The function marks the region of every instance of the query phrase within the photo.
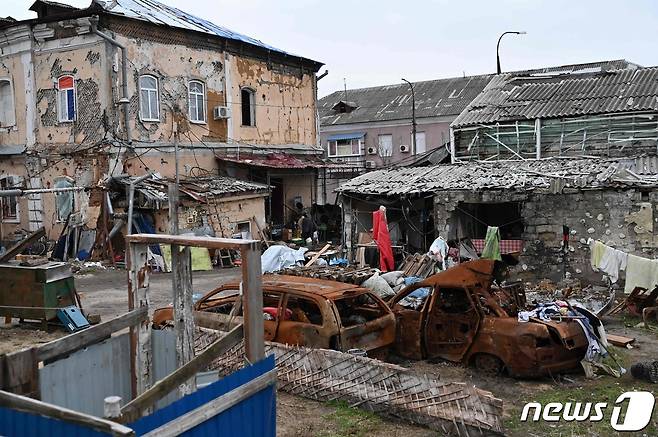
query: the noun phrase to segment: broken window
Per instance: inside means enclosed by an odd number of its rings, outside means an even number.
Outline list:
[[[70,122],[75,120],[76,112],[76,105],[75,92],[74,77],[70,75],[60,76],[58,80],[58,102],[59,122]]]
[[[321,311],[318,305],[312,300],[297,296],[288,296],[286,307],[286,313],[290,313],[290,320],[296,322],[312,324],[322,326],[323,324],[323,320]]]
[[[454,314],[461,314],[467,312],[471,307],[471,303],[464,289],[454,288],[440,288],[438,291],[438,300],[437,309],[445,313]]]
[[[144,75],[139,77],[140,99],[140,116],[142,121],[159,121],[159,104],[158,81],[156,77],[149,75]]]
[[[521,239],[524,232],[524,221],[521,215],[522,202],[502,202],[500,203],[459,203],[455,215],[457,220],[456,237],[458,238],[485,239],[488,226],[495,226],[500,228],[501,240],[508,240]]]
[[[15,223],[19,222],[19,200],[18,196],[0,197],[0,203],[2,207],[2,221],[5,222]],[[6,176],[0,179],[0,187],[2,190],[17,189],[21,188],[21,178],[16,176]]]
[[[4,79],[0,81],[0,127],[6,127],[15,125],[15,114],[13,93],[11,81]]]
[[[329,157],[353,156],[357,156],[361,155],[361,147],[362,139],[339,139],[337,140],[329,141],[328,143]]]
[[[255,126],[255,92],[248,88],[241,88],[241,103],[242,125],[245,126]]]
[[[74,191],[56,192],[57,220],[59,222],[65,222],[71,213],[72,213],[74,204]],[[72,188],[74,184],[72,179],[64,176],[55,179],[54,186],[56,188]]]
[[[362,324],[372,321],[387,314],[386,309],[374,298],[368,292],[357,296],[343,298],[335,300],[335,304],[340,316],[342,325],[346,327]]]
[[[195,80],[189,82],[189,121],[196,123],[205,123],[206,121],[205,86],[203,82]]]

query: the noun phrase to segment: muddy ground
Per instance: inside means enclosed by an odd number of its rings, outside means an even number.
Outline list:
[[[538,423],[521,423],[519,419],[522,407],[527,402],[536,401],[545,404],[552,401],[614,402],[622,392],[636,389],[657,392],[657,386],[635,380],[629,373],[617,379],[607,375],[588,381],[581,372],[562,377],[533,380],[517,380],[506,377],[488,377],[479,374],[473,369],[445,362],[411,361],[392,358],[394,362],[420,373],[434,376],[447,381],[462,381],[492,392],[504,402],[504,418],[506,434],[512,436],[608,436],[617,435],[609,425],[609,413],[602,422],[586,425],[560,422],[556,424]],[[313,436],[322,437],[353,436],[412,437],[437,435],[427,429],[402,422],[386,419],[337,403],[319,403],[279,392],[277,408],[278,436]],[[125,271],[109,269],[92,271],[76,276],[76,283],[86,312],[100,314],[104,321],[124,313],[128,307]],[[633,362],[658,359],[658,335],[655,331],[634,327],[640,320],[626,315],[604,319],[607,332],[637,338],[634,349],[612,348],[616,357],[628,369]],[[47,333],[34,326],[3,325],[0,320],[0,353],[46,342],[66,334],[59,330]],[[193,285],[196,293],[203,293],[225,282],[238,279],[241,271],[236,268],[202,272],[194,272]],[[150,281],[151,309],[171,303],[171,274],[152,274]],[[658,412],[649,426],[636,436],[658,436]]]

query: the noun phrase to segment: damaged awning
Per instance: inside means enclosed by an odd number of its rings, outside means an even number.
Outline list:
[[[362,139],[367,134],[364,132],[357,132],[353,133],[342,133],[331,135],[326,139],[329,141],[345,140],[358,139]]]

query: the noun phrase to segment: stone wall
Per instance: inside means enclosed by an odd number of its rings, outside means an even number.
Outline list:
[[[489,191],[477,193],[473,192],[443,192],[435,196],[435,222],[439,233],[448,239],[456,238],[457,219],[456,212],[460,202],[473,203],[487,203],[520,202],[524,230],[522,238],[525,242],[519,265],[514,268],[514,276],[527,281],[546,278],[556,281],[563,279],[567,273],[586,282],[601,282],[602,274],[591,271],[590,262],[590,252],[586,242],[588,238],[598,239],[611,246],[626,252],[652,258],[656,252],[658,240],[654,230],[654,210],[658,200],[658,192],[644,192],[634,189],[623,190],[593,190],[556,194]],[[569,247],[565,250],[562,245],[563,226],[569,227]]]

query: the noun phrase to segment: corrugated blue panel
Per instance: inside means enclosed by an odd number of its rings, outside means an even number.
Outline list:
[[[106,436],[110,435],[79,425],[55,419],[33,414],[22,412],[0,407],[0,435],[8,437],[42,436],[55,437],[89,437]]]
[[[358,139],[362,138],[367,134],[364,132],[357,132],[355,133],[344,133],[331,135],[326,139],[329,141],[343,140],[354,139]]]
[[[198,436],[229,435],[234,436],[269,436],[274,437],[276,433],[276,386],[270,386],[222,413],[188,431],[183,435]],[[130,425],[135,431],[139,435],[149,432],[171,421],[264,374],[274,368],[274,356],[270,356],[251,366],[244,368],[161,409],[148,416],[142,418]]]

